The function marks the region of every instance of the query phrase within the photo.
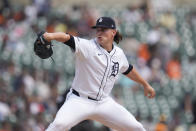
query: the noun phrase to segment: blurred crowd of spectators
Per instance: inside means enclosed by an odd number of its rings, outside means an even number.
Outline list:
[[[26,33],[30,30],[37,32],[44,29],[48,32],[53,32],[60,31],[87,38],[91,38],[93,33],[90,27],[94,24],[96,19],[100,16],[105,15],[103,9],[90,7],[86,4],[75,5],[69,8],[57,10],[54,10],[51,5],[50,0],[33,0],[29,5],[18,8],[15,8],[10,4],[8,0],[2,0],[0,5],[0,28],[1,32],[0,45],[0,125],[0,131],[42,131],[46,128],[53,118],[57,110],[57,103],[61,98],[58,89],[61,84],[63,74],[60,70],[54,71],[31,68],[26,66],[18,67],[13,61],[5,60],[1,57],[1,53],[5,51],[17,51],[19,54],[25,50],[25,41],[20,41],[20,38],[24,37]],[[183,42],[177,28],[177,19],[171,10],[165,10],[160,13],[155,12],[148,1],[144,0],[144,2],[139,5],[129,6],[121,11],[121,16],[113,15],[118,25],[122,25],[125,23],[132,25],[139,23],[151,23],[151,28],[146,31],[141,27],[138,37],[134,35],[137,32],[125,32],[123,42],[119,44],[124,50],[131,63],[133,63],[143,77],[150,82],[162,83],[162,72],[170,80],[179,81],[184,77],[183,70],[182,59],[184,56],[180,51],[180,47],[183,47]],[[171,130],[180,131],[185,131],[186,129],[183,130],[183,126],[179,126],[181,120],[177,116],[171,125],[162,114],[160,117],[160,122],[157,121],[153,123],[152,117],[150,117],[146,120],[141,120],[148,130],[163,131]],[[76,131],[83,130],[99,131],[110,130],[104,127],[86,120],[79,128],[71,129]],[[185,98],[184,110],[193,115],[191,123],[196,121],[194,117],[195,113],[193,109],[195,105],[188,94]],[[191,29],[196,28],[196,13],[190,12],[188,16],[185,18]],[[124,86],[137,86],[135,83],[127,82],[126,78],[122,77],[118,82],[119,85]],[[194,53],[189,56],[186,56],[190,65],[195,62]],[[45,18],[42,23],[38,23],[41,18]],[[196,130],[195,129],[194,125],[190,129],[190,131]],[[85,129],[84,125],[88,125],[88,129]],[[132,91],[138,91],[131,87]]]

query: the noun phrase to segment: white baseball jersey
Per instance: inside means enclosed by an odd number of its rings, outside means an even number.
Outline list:
[[[75,51],[76,59],[75,70],[76,68],[75,77],[72,86],[72,88],[79,92],[81,96],[82,95],[88,96],[95,99],[100,100],[108,96],[112,89],[115,81],[120,73],[123,73],[127,71],[129,67],[129,64],[123,50],[113,44],[113,48],[111,52],[109,53],[96,42],[96,39],[88,40],[76,37],[74,37],[75,45]]]
[[[113,44],[113,50],[109,53],[98,44],[95,39],[87,40],[76,37],[71,37],[68,43],[64,43],[71,47],[75,50],[76,60],[76,68],[75,77],[72,86],[72,90],[68,94],[65,102],[62,106],[57,113],[55,118],[53,122],[49,126],[46,131],[66,131],[70,130],[73,126],[82,121],[87,119],[91,120],[95,120],[100,122],[106,126],[119,131],[131,131],[129,130],[138,131],[145,131],[142,125],[135,119],[133,115],[129,112],[122,106],[115,102],[111,97],[107,97],[111,91],[119,73],[127,74],[131,71],[132,67],[128,62],[122,50]],[[85,99],[90,97],[94,99]],[[81,97],[85,95],[87,97]]]

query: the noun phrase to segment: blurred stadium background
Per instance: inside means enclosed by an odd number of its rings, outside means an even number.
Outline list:
[[[26,0],[1,0],[0,3],[0,131],[43,131],[53,119],[57,109],[57,103],[64,97],[60,97],[71,84],[74,76],[74,56],[69,47],[54,41],[54,53],[53,57],[56,63],[52,63],[51,59],[43,60],[34,55],[33,48],[33,43],[36,37],[36,33],[42,30],[49,32],[61,31],[89,39],[93,37],[94,33],[90,28],[94,23],[96,19],[101,16],[109,16],[114,18],[118,24],[118,29],[123,34],[124,38],[119,46],[124,49],[128,59],[138,70],[143,77],[150,82],[155,89],[157,94],[156,98],[152,100],[146,99],[141,88],[135,83],[122,76],[120,76],[113,90],[112,95],[118,102],[126,107],[142,123],[148,131],[196,131],[196,46],[196,0],[123,0],[119,2],[118,0]],[[72,129],[72,131],[110,131],[99,123],[92,121],[85,121]]]

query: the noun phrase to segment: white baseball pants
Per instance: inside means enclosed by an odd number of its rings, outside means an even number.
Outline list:
[[[46,130],[47,131],[67,131],[80,122],[87,119],[94,120],[98,121],[106,126],[107,126],[118,131],[145,131],[145,130],[141,124],[136,120],[132,114],[128,112],[125,108],[117,103],[110,97],[107,98],[101,101],[96,101],[74,95],[69,93],[65,102],[62,106],[57,113],[55,118],[53,122],[52,122]]]

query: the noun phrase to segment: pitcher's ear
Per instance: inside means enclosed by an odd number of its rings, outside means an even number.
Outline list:
[[[117,32],[118,31],[114,30],[112,32],[113,37],[115,37],[115,36]]]

